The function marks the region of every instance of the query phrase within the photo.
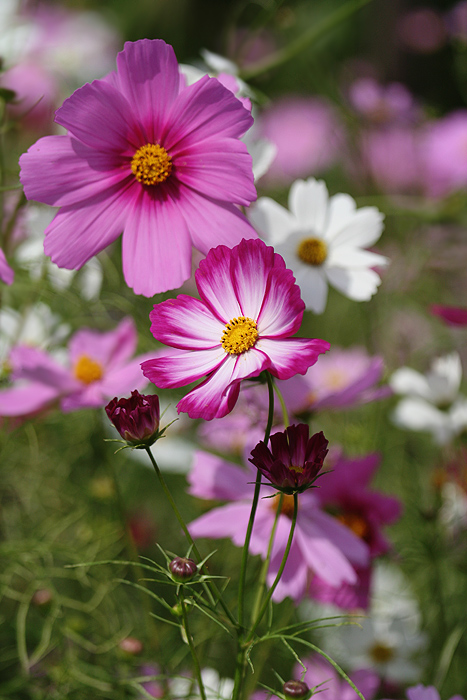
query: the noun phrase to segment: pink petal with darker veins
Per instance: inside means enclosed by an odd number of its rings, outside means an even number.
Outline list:
[[[169,350],[152,359],[142,363],[143,374],[152,382],[161,388],[174,388],[186,385],[218,369],[226,359],[226,353],[220,346],[212,349],[192,351],[188,350]]]
[[[225,325],[217,319],[203,302],[195,298],[180,294],[176,299],[171,299],[156,305],[149,315],[152,323],[150,329],[155,339],[171,347],[194,350],[220,347],[222,335]]]
[[[304,374],[311,365],[315,364],[318,359],[319,355],[325,352],[330,348],[330,344],[326,341],[315,339],[287,338],[277,340],[273,338],[260,338],[255,345],[256,349],[264,353],[269,359],[268,368],[271,373],[280,379],[288,379],[297,374]]]

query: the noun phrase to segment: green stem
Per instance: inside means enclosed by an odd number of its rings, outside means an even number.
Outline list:
[[[193,643],[189,629],[188,622],[188,618],[183,593],[183,586],[181,589],[179,596],[179,600],[182,612],[183,622],[187,640],[190,650],[193,662],[195,673],[198,683],[199,690],[202,700],[206,700],[206,696],[204,686],[202,679],[200,665],[197,657],[196,650]]]
[[[283,417],[283,421],[284,427],[285,428],[289,427],[290,423],[287,409],[282,395],[276,384],[274,384],[274,390],[279,400],[281,407]]]
[[[285,551],[278,571],[275,579],[266,597],[262,607],[254,623],[246,642],[247,643],[251,641],[257,628],[261,621],[268,606],[274,592],[279,582],[285,567],[291,547],[296,524],[298,508],[298,497],[297,493],[293,493],[294,501],[294,508],[290,532]]]
[[[240,627],[243,627],[244,619],[244,595],[246,576],[246,570],[249,548],[259,496],[261,483],[261,472],[257,469],[255,488],[247,530],[243,549],[240,573],[238,595],[238,618]],[[268,443],[272,425],[274,412],[274,400],[273,381],[269,372],[265,372],[268,384],[269,394],[268,419],[265,434],[264,443]]]
[[[279,499],[274,521],[269,540],[268,548],[266,557],[263,563],[259,578],[260,582],[255,603],[253,607],[252,615],[251,619],[253,623],[257,618],[260,605],[266,586],[266,579],[270,561],[275,535],[281,512],[283,500],[283,495],[281,492]]]
[[[318,23],[314,25],[300,36],[283,49],[254,64],[247,69],[241,72],[240,76],[243,80],[247,81],[283,64],[293,58],[306,48],[317,42],[320,39],[359,9],[368,4],[372,0],[351,0],[342,6]]]
[[[187,539],[198,561],[202,561],[202,558],[192,537],[180,513],[160,470],[154,457],[148,446],[146,451],[150,459],[163,490]],[[208,586],[204,586],[211,603],[214,607],[217,599],[218,600],[228,618],[234,627],[238,627],[237,622],[224,601],[220,593],[214,583],[210,581]]]
[[[237,642],[237,653],[232,700],[238,700],[242,687],[246,664],[246,651],[247,647],[244,646],[242,636],[244,621],[244,596],[246,580],[246,572],[249,548],[259,497],[261,484],[261,472],[257,469],[255,487],[247,530],[243,549],[238,588],[238,608],[239,634]],[[274,390],[273,379],[269,372],[265,372],[268,385],[268,418],[265,432],[264,443],[268,443],[272,426],[274,414]]]

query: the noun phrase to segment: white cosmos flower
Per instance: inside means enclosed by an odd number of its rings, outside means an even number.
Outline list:
[[[326,306],[328,283],[349,298],[358,301],[370,300],[381,281],[379,276],[371,267],[387,265],[388,258],[364,249],[374,244],[380,237],[383,227],[383,215],[376,207],[364,207],[357,210],[355,201],[348,194],[339,194],[329,197],[325,182],[311,178],[306,181],[298,180],[293,183],[289,195],[289,211],[268,197],[262,197],[249,210],[250,220],[261,235],[285,259],[287,266],[293,270],[307,308],[321,314]]]
[[[410,430],[426,431],[431,433],[438,444],[446,444],[463,431],[467,426],[467,398],[459,393],[462,371],[460,356],[456,353],[452,353],[434,360],[428,373],[424,375],[408,367],[403,367],[396,371],[390,379],[389,383],[394,392],[406,396],[397,406],[392,417],[395,424],[399,427]]]

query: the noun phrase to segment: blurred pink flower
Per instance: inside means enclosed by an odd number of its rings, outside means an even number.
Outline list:
[[[438,690],[433,686],[424,686],[420,684],[407,689],[406,693],[406,697],[410,700],[440,700],[440,696]],[[462,696],[456,694],[449,699],[451,700],[465,700]]]
[[[0,247],[0,280],[9,285],[13,284],[14,278],[14,272],[7,262],[5,255],[2,249]]]
[[[307,669],[303,680],[311,687],[320,686],[318,690],[320,694],[323,693],[323,700],[357,700],[358,696],[352,688],[323,657],[316,655],[308,659],[303,659],[304,663]],[[350,677],[356,686],[367,700],[373,700],[377,692],[380,685],[380,679],[377,673],[373,671],[365,669],[361,669],[353,672]],[[295,669],[295,674],[301,676],[303,670],[301,666],[297,665]]]
[[[445,19],[448,32],[452,37],[467,44],[467,0],[461,0],[449,11]]]
[[[396,124],[382,128],[369,128],[362,131],[360,145],[362,163],[364,171],[382,191],[390,193],[405,193],[421,190],[423,183],[422,148],[420,141],[420,135],[417,129],[409,125],[400,125]],[[349,166],[351,171],[355,170],[352,162]]]
[[[261,136],[266,138],[276,146],[277,150],[276,156],[262,182],[288,184],[297,178],[322,173],[337,161],[343,141],[343,130],[331,106],[320,98],[301,97],[292,95],[283,97],[275,102],[258,117],[258,130]]]
[[[389,551],[390,544],[383,534],[382,528],[395,522],[401,515],[401,504],[398,499],[369,489],[369,484],[381,461],[380,454],[374,453],[358,458],[347,459],[341,454],[329,455],[327,466],[331,471],[330,477],[321,479],[316,495],[320,507],[331,513],[351,530],[367,544],[372,559]],[[311,582],[310,592],[313,597],[323,602],[332,603],[346,609],[367,608],[369,604],[369,595],[371,568],[358,569],[359,578],[356,584],[345,583],[340,590],[333,589],[317,575]]]
[[[387,85],[382,85],[372,78],[364,77],[356,80],[349,86],[349,99],[354,109],[371,122],[378,124],[412,121],[417,113],[415,102],[413,97],[407,88],[401,83],[394,82]]]
[[[22,416],[35,412],[57,401],[64,412],[104,406],[116,392],[121,395],[127,394],[133,389],[143,387],[147,382],[141,371],[140,364],[148,355],[132,358],[137,345],[137,333],[132,319],[126,317],[115,330],[103,333],[88,329],[81,329],[70,340],[68,352],[68,366],[64,367],[51,355],[40,349],[23,345],[14,347],[11,351],[9,359],[12,369],[13,387],[0,391],[0,416]]]
[[[281,379],[289,378],[297,373],[303,373],[317,361],[319,355],[329,350],[329,343],[322,340],[291,337],[299,330],[302,321],[304,306],[292,272],[285,267],[284,260],[262,241],[258,239],[243,241],[233,249],[222,246],[212,249],[200,264],[195,276],[201,300],[183,295],[155,305],[150,315],[151,331],[155,338],[173,349],[164,351],[156,358],[142,364],[144,375],[160,388],[173,388],[187,385],[207,375],[207,379],[192,390],[178,403],[177,410],[187,412],[190,417],[208,420],[222,417],[231,411],[237,401],[242,380],[257,376],[264,370]]]
[[[134,43],[128,42],[117,58],[117,71],[76,91],[56,113],[56,121],[69,130],[67,135],[43,137],[20,157],[21,178],[27,198],[61,207],[45,233],[44,250],[59,267],[78,270],[92,257],[116,240],[123,231],[122,252],[124,278],[136,293],[148,296],[178,287],[190,276],[192,244],[203,252],[220,243],[233,245],[243,238],[255,238],[256,234],[237,205],[247,205],[256,198],[250,156],[239,138],[252,124],[252,116],[234,96],[215,79],[206,77],[185,88],[172,47],[160,40],[142,40]]]
[[[328,354],[321,358],[318,371],[310,368],[304,376],[296,376],[284,382],[279,382],[278,386],[290,411],[296,415],[304,412],[326,410],[341,410],[382,399],[393,394],[389,386],[378,386],[384,372],[384,362],[381,356],[369,356],[363,348],[357,347],[346,349],[332,347]]]
[[[428,195],[435,197],[444,197],[458,190],[467,188],[467,110],[463,109],[451,113],[428,126],[423,137],[422,148],[425,170],[425,184]]]
[[[366,566],[369,560],[369,547],[364,541],[319,507],[318,500],[313,489],[300,495],[296,528],[291,550],[281,579],[272,598],[278,602],[288,596],[298,602],[306,595],[310,578],[316,571],[328,585],[338,588],[343,582],[356,583],[355,567]],[[244,544],[254,488],[255,470],[249,465],[245,469],[206,452],[197,452],[188,478],[192,495],[204,499],[230,501],[227,505],[216,508],[196,519],[188,526],[192,537],[220,538],[229,537],[237,547]],[[249,551],[265,557],[278,503],[277,496],[272,499],[262,497],[259,501]],[[267,580],[270,586],[278,571],[290,531],[293,496],[283,495],[282,513],[279,517]],[[270,488],[262,486],[261,496],[270,495]],[[332,475],[325,476],[332,479]]]
[[[16,95],[14,102],[9,103],[7,109],[9,119],[20,119],[22,126],[37,132],[43,132],[50,129],[53,117],[53,112],[57,105],[59,88],[56,79],[39,65],[31,62],[29,63],[20,63],[3,73],[0,78],[0,86],[14,91]]]

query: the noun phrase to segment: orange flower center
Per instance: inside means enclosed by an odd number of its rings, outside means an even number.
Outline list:
[[[156,185],[161,183],[168,179],[172,171],[172,160],[165,149],[158,144],[146,144],[136,151],[131,162],[131,169],[137,181],[145,185]]]
[[[370,530],[369,526],[367,522],[362,516],[357,513],[351,512],[345,512],[338,515],[337,519],[351,530],[360,538],[364,540],[370,535]]]
[[[297,250],[297,254],[300,259],[307,264],[314,266],[320,266],[325,260],[327,256],[327,247],[325,242],[318,238],[312,237],[301,240]]]
[[[282,496],[281,514],[282,514],[291,519],[292,519],[294,510],[294,496],[289,494],[282,494],[278,495],[271,499],[271,508],[276,512],[279,502],[279,501]]]
[[[394,649],[385,642],[377,641],[369,650],[369,655],[375,663],[386,663],[390,661],[394,658],[395,654]]]
[[[97,362],[86,355],[81,355],[76,362],[74,366],[74,377],[85,384],[90,384],[97,381],[103,377],[103,369],[100,363]]]
[[[230,354],[240,354],[248,350],[255,345],[258,336],[257,325],[255,321],[247,317],[242,316],[233,319],[226,325],[221,338],[221,343],[225,351]]]

